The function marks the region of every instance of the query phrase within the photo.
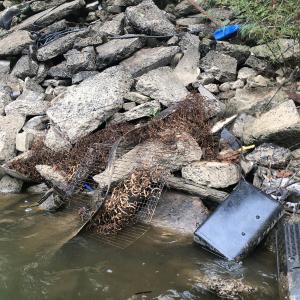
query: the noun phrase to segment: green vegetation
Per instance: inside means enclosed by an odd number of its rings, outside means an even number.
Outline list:
[[[227,6],[234,10],[237,14],[241,24],[244,24],[242,30],[242,34],[247,37],[259,40],[263,42],[269,41],[278,38],[289,38],[300,39],[300,0],[215,0],[216,4]]]

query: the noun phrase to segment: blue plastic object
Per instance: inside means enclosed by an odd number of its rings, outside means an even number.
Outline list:
[[[213,34],[214,38],[219,41],[220,40],[225,40],[229,38],[235,34],[236,32],[240,30],[241,26],[239,25],[229,25],[222,27],[216,30]]]
[[[95,191],[94,190],[89,184],[85,183],[83,184],[85,185],[83,185],[85,189],[89,192]]]

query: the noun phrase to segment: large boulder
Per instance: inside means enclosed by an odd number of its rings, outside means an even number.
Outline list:
[[[232,185],[236,184],[240,179],[240,170],[238,166],[232,163],[226,162],[215,162],[197,161],[199,162],[194,162],[182,168],[182,177],[189,180],[201,185],[205,185],[212,188],[225,188]]]
[[[200,64],[200,68],[204,70],[206,72],[212,73],[218,81],[223,82],[233,81],[236,80],[237,72],[237,60],[234,58],[221,52],[212,50],[208,52],[206,56],[201,59]]]
[[[141,49],[132,56],[128,58],[121,62],[121,66],[122,65],[127,68],[134,77],[140,76],[154,69],[165,66],[170,64],[172,59],[181,49],[177,46],[171,46],[169,47],[158,47],[145,49]]]
[[[139,49],[143,47],[144,43],[142,39],[138,38],[132,38],[130,39],[115,39],[111,40],[104,44],[99,46],[96,48],[97,54],[97,65],[98,69],[103,69],[111,65],[115,64],[128,57],[132,54]]]
[[[155,213],[152,219],[151,224],[155,227],[161,228],[170,231],[187,235],[192,235],[196,228],[205,221],[209,214],[208,209],[204,205],[199,197],[187,195],[183,193],[171,191],[167,191],[162,194],[160,199],[156,208]]]
[[[46,112],[50,119],[71,142],[74,142],[81,137],[86,135],[94,130],[113,114],[114,111],[122,106],[123,102],[123,98],[129,91],[133,83],[133,79],[128,71],[122,67],[116,66],[108,69],[96,75],[85,80],[78,85],[68,89],[66,93],[59,96],[52,101],[54,105]]]
[[[168,106],[176,102],[184,100],[188,94],[188,92],[184,85],[170,67],[163,67],[151,71],[141,76],[138,80],[136,86],[136,90],[141,93],[150,97],[158,101],[165,106]]]
[[[16,115],[12,116],[0,116],[0,162],[4,162],[7,161],[15,156],[16,152],[16,136],[23,126],[25,122],[25,117],[19,115]]]
[[[18,114],[26,116],[33,116],[44,115],[51,104],[47,101],[43,101],[23,100],[16,100],[11,102],[5,107],[5,113],[8,115],[14,115]]]
[[[139,32],[147,34],[151,33],[153,35],[171,35],[176,33],[175,27],[169,20],[165,12],[161,10],[156,6],[152,0],[145,0],[137,6],[128,7],[125,12],[126,17],[130,25],[131,25]]]
[[[22,50],[26,48],[33,43],[33,38],[32,40],[31,35],[28,31],[20,30],[19,31],[15,31],[10,33],[6,35],[0,39],[0,56],[2,56],[19,55],[22,51]]]
[[[103,172],[93,177],[100,187],[104,187],[108,185],[110,181],[113,183],[120,181],[127,177],[134,169],[143,167],[144,166],[150,168],[160,166],[173,171],[178,170],[183,166],[191,162],[201,159],[202,153],[201,149],[195,140],[189,135],[185,133],[177,134],[173,144],[166,144],[158,140],[148,141],[136,146],[136,147],[115,161],[112,174],[110,169],[107,169]]]
[[[273,142],[279,145],[288,146],[292,145],[300,139],[300,117],[296,107],[293,101],[289,99],[289,101],[284,102],[258,117],[244,130],[243,139],[246,144],[269,142]]]

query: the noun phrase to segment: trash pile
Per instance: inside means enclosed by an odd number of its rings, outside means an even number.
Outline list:
[[[228,7],[200,7],[191,0],[173,1],[131,0],[94,0],[0,1],[0,164],[0,193],[41,193],[38,209],[55,211],[70,206],[74,197],[81,197],[87,203],[77,211],[84,228],[103,236],[118,235],[127,227],[135,227],[140,221],[149,224],[154,216],[156,226],[190,235],[194,232],[194,240],[207,250],[230,260],[244,259],[266,235],[273,236],[273,228],[300,214],[300,118],[299,111],[300,73],[297,63],[300,59],[299,41],[286,38],[264,44],[244,39],[239,35],[237,18]],[[224,290],[218,284],[210,287],[224,297]],[[176,201],[170,201],[169,190],[176,194]],[[186,199],[183,195],[194,198],[183,209]]]

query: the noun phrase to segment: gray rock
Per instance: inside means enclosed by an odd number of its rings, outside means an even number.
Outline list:
[[[176,21],[176,25],[178,26],[182,26],[187,27],[191,25],[195,25],[201,23],[205,21],[205,18],[200,14],[195,14],[197,15],[192,15],[188,17],[184,18],[177,19]]]
[[[142,49],[137,52],[132,56],[128,58],[121,62],[121,66],[122,65],[127,68],[134,77],[140,76],[154,69],[165,66],[170,64],[172,59],[180,50],[180,48],[176,46],[171,46],[169,47],[158,47],[146,49]]]
[[[40,61],[46,61],[50,59],[54,58],[66,52],[72,48],[76,39],[77,38],[86,34],[87,30],[83,29],[85,30],[81,30],[74,32],[70,33],[61,37],[46,45],[38,49],[37,54],[37,59]]]
[[[15,156],[16,152],[15,144],[16,142],[16,136],[23,126],[25,122],[25,118],[23,116],[17,115],[13,115],[15,116],[0,116],[0,162],[4,162],[7,161]]]
[[[224,41],[218,41],[216,45],[216,50],[230,56],[235,58],[237,61],[238,65],[240,65],[244,64],[247,59],[250,55],[250,47],[244,45],[232,44],[228,42]]]
[[[29,89],[25,89],[23,92],[16,100],[21,101],[28,101],[39,102],[44,100],[45,98],[45,94],[43,92],[30,90]]]
[[[33,43],[33,38],[32,40],[31,35],[28,31],[20,30],[19,31],[15,31],[11,32],[0,39],[0,56],[3,56],[18,55],[26,48]]]
[[[233,81],[236,79],[237,71],[237,60],[234,58],[217,51],[209,51],[205,57],[201,59],[200,64],[200,66],[204,71],[212,73],[218,81],[222,82]]]
[[[151,223],[155,227],[156,227],[176,232],[178,234],[192,235],[196,228],[206,220],[209,214],[208,209],[204,205],[199,197],[187,195],[183,193],[171,191],[167,191],[163,193],[157,206],[153,217]]]
[[[58,7],[54,8],[50,8],[45,11],[42,11],[28,18],[19,24],[13,27],[14,30],[20,30],[24,29],[31,30],[35,30],[37,25],[38,26],[42,28],[47,26],[61,19],[62,19],[72,13],[81,9],[85,4],[84,0],[73,0],[75,1],[68,2],[58,6]]]
[[[239,138],[242,138],[243,134],[244,131],[246,127],[250,126],[250,125],[255,119],[253,116],[243,113],[238,116],[233,125],[231,130],[234,135]]]
[[[42,194],[48,191],[48,189],[49,189],[45,183],[41,183],[41,184],[31,186],[26,189],[27,194],[28,193],[35,194]]]
[[[200,52],[199,51],[199,38],[196,36],[188,34],[188,35],[192,36],[190,38],[191,41],[189,43],[185,43],[186,47],[184,54],[182,58],[177,65],[174,70],[175,73],[185,86],[186,86],[196,81],[198,76],[200,72],[199,67]]]
[[[272,85],[270,79],[265,77],[261,75],[256,75],[258,76],[248,78],[247,81],[247,86],[251,88],[261,87],[265,87],[270,86]]]
[[[111,40],[104,44],[99,46],[96,49],[97,53],[97,69],[103,69],[111,65],[115,64],[128,57],[139,49],[143,47],[144,43],[142,39],[138,38],[133,38],[129,39],[119,39]]]
[[[100,73],[97,71],[82,71],[72,76],[72,84],[77,84],[88,78],[96,75]]]
[[[35,82],[40,84],[41,83],[46,79],[48,71],[48,66],[43,63],[40,63],[39,66],[36,76],[34,78]]]
[[[132,101],[138,104],[142,104],[147,102],[151,100],[151,98],[149,97],[136,92],[131,92],[127,93],[124,97],[124,99],[125,99],[129,101]]]
[[[229,101],[227,106],[230,107],[233,112],[247,112],[252,114],[262,111],[268,103],[268,107],[273,107],[289,99],[288,95],[282,90],[278,92],[276,88],[271,87],[269,88],[263,87],[254,88],[248,89],[249,88],[237,89],[236,92],[235,97]]]
[[[11,64],[9,60],[0,60],[0,74],[9,74],[10,70],[10,66]]]
[[[72,77],[72,73],[69,69],[67,65],[66,61],[64,61],[59,64],[51,67],[48,71],[48,75],[56,79],[61,78],[59,79],[70,78]]]
[[[17,61],[17,62],[12,71],[12,75],[22,79],[24,79],[27,77],[35,77],[33,76],[37,75],[38,69],[38,64],[27,55],[23,56]]]
[[[206,110],[207,116],[211,118],[216,116],[224,112],[226,106],[225,105],[225,104],[220,101],[209,91],[203,86],[200,84],[198,88],[199,93],[200,93],[203,98],[203,100],[204,106]]]
[[[214,76],[210,73],[202,73],[200,74],[199,74],[198,78],[199,80],[197,84],[199,83],[200,84],[205,85],[210,84],[215,82],[215,80]]]
[[[253,77],[257,75],[257,72],[253,69],[248,67],[244,67],[240,69],[238,73],[238,77],[237,78],[242,80],[246,80],[251,77]]]
[[[66,0],[54,0],[50,1],[35,1],[31,3],[30,2],[30,7],[32,11],[36,13],[42,11],[44,11],[48,9],[62,4],[68,1]]]
[[[73,49],[67,52],[64,56],[66,60],[66,65],[71,74],[73,74],[80,71],[91,71],[96,69],[96,55],[95,51],[93,47],[88,47],[84,48],[80,51]]]
[[[136,107],[136,103],[134,102],[127,102],[125,103],[124,103],[122,107],[125,111],[129,111],[134,108]]]
[[[232,10],[226,8],[218,7],[214,7],[207,10],[207,14],[213,18],[214,19],[218,21],[224,21],[231,20],[234,16],[234,14]]]
[[[264,143],[258,147],[253,151],[250,154],[246,155],[246,159],[255,163],[262,166],[273,168],[285,168],[288,163],[291,157],[291,151],[288,149],[269,143]]]
[[[225,188],[232,185],[236,184],[240,179],[240,170],[238,166],[232,163],[224,162],[215,162],[197,161],[199,162],[194,162],[182,168],[182,177],[189,180],[201,185],[205,185],[212,188]]]
[[[204,88],[208,90],[210,92],[214,94],[220,93],[219,92],[219,86],[216,84],[207,84],[209,85],[204,85]]]
[[[28,120],[22,128],[24,132],[31,133],[35,135],[39,133],[43,133],[46,130],[49,120],[47,116],[37,116]]]
[[[118,66],[107,69],[101,73],[85,80],[78,85],[68,89],[66,93],[54,99],[52,107],[46,112],[52,122],[58,126],[62,133],[66,135],[69,140],[73,142],[96,129],[99,125],[111,116],[116,109],[122,106],[124,95],[128,93],[132,85],[133,81],[129,72],[122,67]]]
[[[219,90],[222,92],[226,92],[230,90],[231,88],[231,84],[230,82],[226,82],[224,83],[219,86]]]
[[[0,116],[3,115],[4,115],[5,110],[5,106],[9,104],[12,101],[11,96],[11,89],[8,87],[0,87]]]
[[[231,83],[231,88],[232,90],[241,89],[243,88],[245,84],[243,80],[239,79]]]
[[[150,97],[158,101],[165,106],[168,106],[176,102],[184,100],[188,94],[187,90],[183,84],[173,72],[171,68],[167,67],[163,67],[158,69],[151,71],[141,76],[138,80],[136,86],[136,90],[141,93]]]
[[[124,113],[114,115],[113,120],[112,118],[112,123],[118,123],[139,119],[145,117],[153,117],[160,111],[161,107],[159,101],[155,100],[153,100],[140,105],[136,106],[130,110]]]
[[[14,178],[13,178],[7,175],[5,175],[0,181],[0,193],[20,193],[22,188],[23,183],[21,180]]]
[[[67,175],[62,172],[55,169],[54,167],[46,165],[35,165],[36,169],[45,180],[49,182],[54,186],[64,191],[66,188],[68,184],[66,177],[66,176]]]
[[[106,187],[110,178],[112,184],[117,182],[127,177],[134,169],[139,167],[142,165],[146,165],[150,168],[155,166],[166,166],[171,170],[178,170],[183,166],[193,161],[201,159],[202,153],[201,149],[196,141],[189,135],[185,133],[177,134],[174,140],[174,144],[170,145],[156,140],[146,142],[138,145],[133,149],[115,161],[112,177],[108,175],[111,171],[107,169],[103,172],[93,177],[94,180],[98,183],[100,187]]]
[[[192,14],[196,14],[200,12],[191,4],[191,3],[186,0],[183,0],[178,3],[175,8],[175,12],[176,16],[186,16]]]
[[[61,204],[61,200],[58,195],[51,194],[43,203],[39,205],[39,209],[44,211],[48,211],[52,212],[55,211],[60,208]]]
[[[21,132],[23,133],[18,133],[16,137],[16,150],[23,152],[28,151],[31,147],[34,140],[34,135],[31,133],[25,132]]]
[[[24,79],[23,93],[24,95],[24,92],[30,91],[42,94],[43,92],[44,94],[44,88],[36,82],[35,78],[33,78],[28,77]]]
[[[90,46],[97,46],[101,44],[105,41],[105,33],[100,32],[96,31],[91,27],[89,31],[83,36],[76,38],[74,44],[74,48],[79,49]]]
[[[128,7],[125,12],[126,18],[131,25],[139,32],[148,34],[149,32],[153,35],[171,35],[176,33],[175,27],[169,20],[165,12],[161,10],[156,6],[152,0],[145,0],[137,6]]]
[[[57,152],[63,150],[67,150],[71,148],[73,146],[72,145],[59,130],[53,126],[51,126],[46,135],[44,142],[45,146],[52,150],[52,151]]]
[[[104,23],[100,22],[97,22],[91,26],[91,30],[98,33],[98,34],[105,35],[122,35],[124,32],[124,23],[125,15],[124,13],[120,13],[111,20],[109,21],[105,21]]]
[[[267,44],[264,44],[256,46],[251,48],[251,52],[256,56],[260,58],[275,60],[282,63],[286,61],[290,61],[292,60],[299,59],[300,57],[300,46],[298,41],[297,40],[281,38],[273,41]]]
[[[33,116],[44,115],[49,107],[50,103],[46,101],[42,101],[22,100],[17,100],[10,102],[5,108],[5,113],[8,115],[17,115],[19,114],[27,117],[28,116]]]
[[[266,73],[270,71],[271,69],[271,67],[269,63],[262,59],[260,59],[254,56],[255,55],[250,55],[246,61],[245,64],[245,66],[247,66],[256,70],[256,71]]]
[[[263,114],[259,117],[255,119],[253,123],[244,130],[243,139],[246,144],[269,142],[274,142],[279,145],[288,146],[293,145],[300,137],[300,117],[296,107],[293,101],[289,100],[273,108],[269,111]]]

